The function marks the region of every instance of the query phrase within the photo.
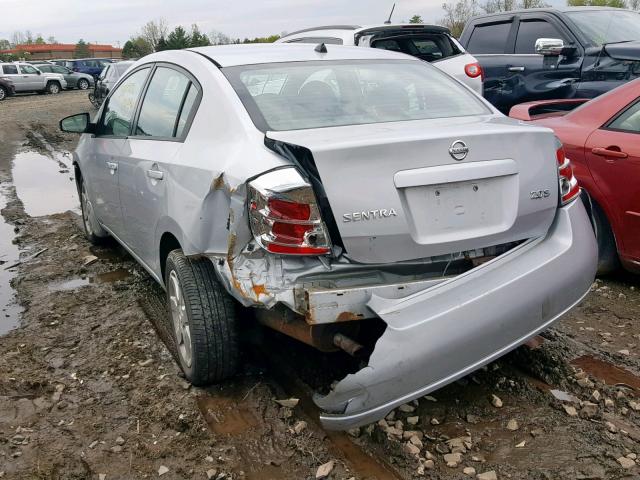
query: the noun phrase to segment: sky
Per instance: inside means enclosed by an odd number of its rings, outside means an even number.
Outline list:
[[[289,32],[308,27],[330,24],[367,24],[383,22],[388,16],[394,0],[179,0],[160,1],[156,0],[0,0],[0,39],[10,39],[14,31],[30,30],[34,35],[41,34],[45,39],[51,36],[64,43],[75,43],[81,38],[87,41],[121,46],[149,20],[165,18],[171,30],[178,25],[189,26],[195,22],[204,34],[216,29],[234,38],[256,37]],[[393,20],[399,22],[419,13],[426,23],[437,22],[443,15],[442,7],[443,0],[396,0],[396,7]]]

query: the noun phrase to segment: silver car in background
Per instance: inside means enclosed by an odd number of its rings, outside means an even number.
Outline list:
[[[322,43],[383,49],[407,54],[428,62],[465,84],[481,96],[483,92],[483,71],[476,58],[467,52],[446,27],[426,24],[386,24],[364,26],[350,25],[338,25],[309,28],[288,34],[277,40],[277,43],[308,43],[315,44]]]
[[[63,131],[84,133],[73,156],[86,236],[95,243],[111,235],[123,245],[165,289],[180,366],[193,384],[204,385],[232,376],[238,365],[238,338],[247,329],[246,313],[241,320],[235,306],[252,307],[257,321],[323,350],[363,354],[366,366],[336,382],[327,394],[315,396],[325,427],[341,430],[375,421],[395,407],[441,387],[502,356],[553,324],[586,295],[594,278],[597,258],[594,234],[570,165],[552,131],[506,118],[485,101],[428,63],[385,50],[303,44],[209,47],[154,53],[135,63],[117,83],[91,123],[87,113],[61,120]]]
[[[28,93],[32,92],[41,93],[57,94],[67,87],[67,82],[61,74],[55,73],[43,73],[36,67],[30,64],[23,62],[14,62],[10,63],[0,63],[0,75],[8,79],[14,84],[16,93]]]

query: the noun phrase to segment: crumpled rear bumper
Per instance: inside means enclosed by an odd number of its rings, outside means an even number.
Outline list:
[[[400,299],[384,298],[373,295],[367,306],[386,322],[387,329],[377,343],[366,368],[345,377],[327,396],[316,396],[315,402],[324,412],[321,416],[322,424],[329,429],[346,429],[376,421],[397,406],[435,390],[473,371],[512,350],[551,325],[585,296],[593,282],[597,265],[597,248],[592,228],[582,202],[576,201],[559,210],[547,237],[527,242],[494,260],[450,280]]]

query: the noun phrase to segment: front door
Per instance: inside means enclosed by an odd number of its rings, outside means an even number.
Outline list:
[[[606,126],[593,132],[586,142],[585,149],[590,170],[595,181],[609,203],[610,213],[617,219],[616,224],[621,227],[616,230],[618,247],[625,255],[640,262],[640,187],[640,117],[640,100],[626,109]]]
[[[529,101],[545,99],[568,98],[574,97],[576,89],[579,83],[581,66],[583,58],[581,48],[568,31],[553,17],[542,14],[522,14],[519,19],[513,54],[508,56],[507,66],[508,74],[505,87],[510,91],[511,105]],[[536,41],[541,38],[562,40],[564,44],[575,48],[575,53],[567,56],[558,55],[554,56],[544,56],[536,53],[535,48]]]
[[[46,80],[42,74],[42,73],[32,66],[27,64],[20,64],[19,67],[22,77],[26,82],[28,86],[25,90],[32,91],[36,91],[45,89],[46,84]]]
[[[119,193],[120,159],[127,156],[127,139],[130,133],[139,97],[150,70],[149,66],[133,72],[113,93],[106,102],[99,120],[95,137],[91,139],[92,145],[89,150],[93,152],[93,158],[89,158],[86,165],[80,167],[87,170],[82,172],[86,182],[88,192],[99,221],[117,236],[121,238],[123,230]]]

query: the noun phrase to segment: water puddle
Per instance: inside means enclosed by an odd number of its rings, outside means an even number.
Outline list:
[[[70,291],[94,284],[99,284],[112,283],[128,279],[132,275],[127,269],[121,268],[116,270],[84,277],[70,279],[49,284],[48,289],[51,291]]]
[[[609,385],[614,385],[621,384],[629,386],[636,390],[640,390],[640,377],[637,376],[625,369],[591,356],[586,355],[581,357],[577,358],[570,362],[574,366],[579,367],[590,375],[599,379]]]
[[[70,210],[79,213],[79,203],[75,184],[71,159],[67,153],[53,152],[53,158],[33,151],[17,153],[13,160],[12,175],[18,198],[22,201],[26,214],[33,217],[60,213]]]
[[[237,435],[248,431],[258,426],[259,422],[254,414],[247,404],[247,402],[238,402],[238,398],[232,398],[220,396],[200,396],[197,401],[198,407],[210,428],[215,433],[219,435]]]
[[[10,285],[10,281],[15,275],[16,269],[7,269],[7,267],[16,263],[19,257],[19,250],[17,246],[12,243],[14,236],[13,226],[5,222],[3,217],[0,215],[0,335],[4,334],[18,325],[22,309],[16,304],[13,290]],[[0,210],[6,206],[6,198],[0,189]]]

